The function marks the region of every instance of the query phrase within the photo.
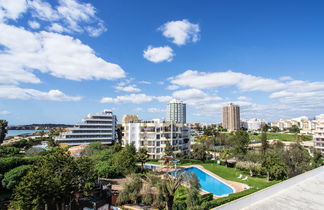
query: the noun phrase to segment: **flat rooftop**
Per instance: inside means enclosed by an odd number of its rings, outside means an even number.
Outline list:
[[[259,209],[266,210],[274,210],[283,209],[287,210],[304,209],[313,209],[315,210],[324,209],[324,166],[323,166],[307,172],[277,184],[260,191],[247,196],[216,208],[214,209],[230,210],[234,209],[255,210]]]

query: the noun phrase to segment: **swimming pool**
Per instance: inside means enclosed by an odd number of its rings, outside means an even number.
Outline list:
[[[220,180],[210,175],[196,167],[188,167],[190,168],[181,169],[180,172],[182,171],[189,172],[193,172],[197,177],[201,186],[201,189],[208,192],[213,194],[217,196],[224,196],[230,194],[234,192],[234,189]],[[174,176],[177,174],[174,172],[170,174]]]

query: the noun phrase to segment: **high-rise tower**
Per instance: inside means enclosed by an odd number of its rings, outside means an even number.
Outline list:
[[[168,104],[167,109],[167,120],[169,121],[173,121],[177,123],[186,123],[186,104],[181,101],[173,100]]]
[[[235,131],[240,129],[240,107],[231,103],[229,103],[229,104],[223,107],[222,110],[222,126],[228,130],[229,131]]]

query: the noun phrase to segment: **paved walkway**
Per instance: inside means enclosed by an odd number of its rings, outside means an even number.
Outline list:
[[[216,208],[214,209],[231,210],[235,210],[239,209],[250,210],[262,209],[263,210],[279,210],[312,209],[317,210],[324,209],[324,166],[318,168],[313,170],[297,176],[265,189],[229,203]]]

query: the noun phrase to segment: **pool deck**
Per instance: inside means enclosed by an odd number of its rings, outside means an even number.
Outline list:
[[[231,181],[224,179],[221,177],[207,170],[202,166],[198,165],[190,165],[186,166],[181,166],[181,168],[187,168],[194,167],[198,168],[211,176],[221,181],[229,186],[233,189],[234,193],[240,192],[245,190],[245,188],[246,184],[237,182]],[[213,195],[214,199],[215,199],[222,197],[226,197],[224,196],[219,196]],[[203,194],[210,193],[203,190],[201,190]]]

